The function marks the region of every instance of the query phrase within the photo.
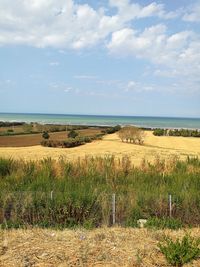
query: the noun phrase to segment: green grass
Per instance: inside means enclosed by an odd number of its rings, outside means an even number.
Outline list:
[[[36,162],[32,162],[18,161],[10,159],[0,159],[0,223],[9,227],[19,225],[37,225],[47,227],[73,227],[80,225],[90,228],[105,225],[110,225],[112,220],[111,215],[111,203],[112,193],[116,193],[116,223],[127,226],[137,226],[136,221],[141,218],[148,218],[148,227],[169,228],[175,229],[185,225],[199,225],[200,221],[200,160],[190,158],[184,162],[174,160],[169,163],[158,160],[154,165],[145,162],[141,167],[134,167],[128,158],[124,158],[120,160],[110,157],[105,158],[87,158],[72,163],[61,159],[57,162],[49,158]],[[172,194],[172,202],[173,206],[172,213],[173,219],[169,219],[168,197],[169,193]],[[51,191],[53,192],[51,199]]]

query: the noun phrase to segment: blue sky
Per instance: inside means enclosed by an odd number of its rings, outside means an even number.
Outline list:
[[[167,116],[200,117],[200,0],[196,1],[175,0],[161,1],[105,0],[101,1],[87,0],[26,0],[0,0],[0,112],[60,113],[73,114],[93,114]]]

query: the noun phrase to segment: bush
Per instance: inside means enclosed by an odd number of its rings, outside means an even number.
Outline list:
[[[49,135],[47,131],[44,131],[42,135],[43,139],[49,139],[50,136]]]
[[[165,135],[165,130],[163,129],[158,128],[154,130],[153,133],[155,136],[161,136]]]
[[[164,254],[169,264],[180,267],[184,265],[182,264],[188,263],[195,259],[197,259],[200,255],[200,250],[199,246],[200,244],[200,240],[198,239],[196,240],[188,235],[185,235],[182,240],[176,239],[178,240],[174,241],[170,238],[166,237],[163,243],[159,243],[158,248],[159,246],[160,251]]]
[[[116,125],[116,126],[108,128],[102,131],[102,133],[109,134],[111,134],[117,132],[121,129],[121,126],[120,125]]]
[[[72,130],[68,133],[68,138],[75,138],[79,135],[78,134],[76,131]]]

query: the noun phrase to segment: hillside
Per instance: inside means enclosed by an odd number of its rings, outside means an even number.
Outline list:
[[[184,160],[188,155],[196,156],[200,156],[200,148],[199,139],[197,138],[174,137],[164,136],[161,137],[152,135],[152,132],[147,131],[146,134],[144,146],[135,145],[121,142],[116,134],[107,135],[102,140],[93,142],[82,146],[68,149],[56,148],[49,148],[40,146],[22,147],[0,147],[0,156],[8,157],[12,157],[16,159],[22,158],[29,160],[38,160],[47,157],[51,157],[57,159],[62,156],[63,157],[70,160],[74,160],[80,157],[82,158],[86,156],[95,156],[114,155],[118,157],[121,157],[125,155],[130,157],[133,161],[135,165],[139,165],[144,158],[150,161],[154,161],[157,156],[161,158],[167,159],[172,156],[179,157]]]

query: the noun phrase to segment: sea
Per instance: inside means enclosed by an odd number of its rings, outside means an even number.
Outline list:
[[[101,126],[109,126],[122,125],[120,126],[131,125],[147,128],[174,128],[181,129],[179,128],[196,129],[200,129],[200,118],[196,118],[162,117],[140,116],[121,116],[99,115],[84,115],[62,114],[44,114],[22,113],[0,113],[0,121],[17,122],[37,122],[43,124],[52,124],[75,125]]]

